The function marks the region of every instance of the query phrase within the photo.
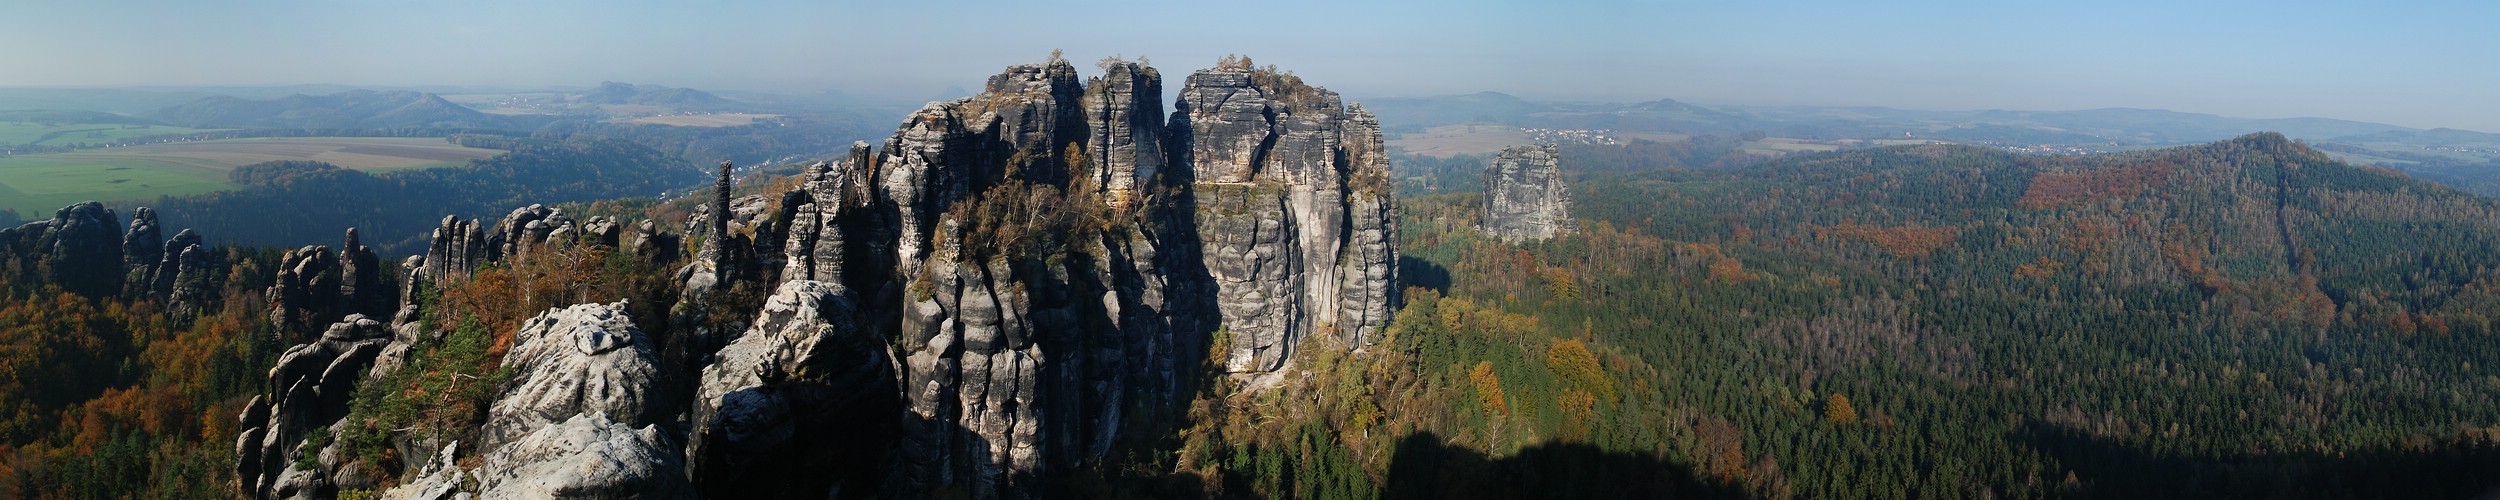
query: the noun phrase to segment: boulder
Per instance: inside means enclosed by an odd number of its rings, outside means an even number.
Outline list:
[[[479,470],[480,498],[608,499],[673,499],[690,497],[677,445],[654,425],[630,426],[597,413],[578,414],[536,428],[487,453]]]
[[[659,420],[660,368],[649,338],[633,324],[622,301],[611,304],[582,304],[549,311],[524,322],[514,336],[511,350],[504,357],[503,366],[512,373],[508,388],[490,407],[481,439],[485,447],[498,447],[544,426],[583,414],[596,414],[631,427],[649,424]]]

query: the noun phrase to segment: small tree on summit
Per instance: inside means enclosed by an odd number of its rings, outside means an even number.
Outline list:
[[[1219,59],[1216,68],[1222,70],[1250,70],[1255,67],[1250,57],[1236,54],[1229,54]]]

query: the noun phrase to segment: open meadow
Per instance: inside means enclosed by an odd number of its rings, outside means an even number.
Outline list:
[[[469,160],[491,156],[501,151],[457,146],[442,138],[363,138],[323,137],[246,139],[158,144],[52,154],[0,156],[0,209],[13,209],[28,220],[45,216],[63,206],[81,201],[141,200],[167,195],[187,195],[232,188],[226,173],[237,166],[273,161],[320,161],[355,170],[378,171],[458,165]]]

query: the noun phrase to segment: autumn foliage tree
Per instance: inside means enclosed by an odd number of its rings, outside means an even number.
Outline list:
[[[1490,362],[1480,362],[1468,373],[1474,389],[1474,393],[1479,400],[1485,417],[1495,417],[1509,415],[1509,410],[1501,383]]]
[[[1859,420],[1859,416],[1848,397],[1838,393],[1833,393],[1827,397],[1824,403],[1824,418],[1828,421],[1838,424],[1854,424]]]

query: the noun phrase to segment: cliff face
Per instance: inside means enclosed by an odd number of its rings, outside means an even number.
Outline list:
[[[600,456],[647,457],[692,484],[679,484],[637,467],[605,482],[570,474],[546,482],[437,459],[405,491],[447,491],[469,473],[495,492],[533,492],[551,484],[578,491],[731,497],[851,496],[1025,498],[1044,495],[1049,478],[1106,456],[1119,443],[1168,437],[1212,351],[1231,372],[1252,376],[1280,370],[1311,332],[1334,333],[1349,350],[1370,340],[1395,305],[1395,203],[1384,187],[1388,165],[1376,119],[1332,93],[1271,70],[1219,69],[1193,75],[1173,115],[1163,113],[1159,71],[1133,62],[1106,62],[1104,75],[1081,82],[1073,65],[1053,61],[1010,67],[969,98],[930,104],[908,117],[879,149],[860,143],[841,159],[808,166],[796,189],[733,199],[726,174],[684,233],[701,245],[673,276],[674,307],[635,323],[625,303],[558,308],[526,324],[502,365],[516,370],[477,432],[489,463],[516,470],[556,470],[574,462],[541,448],[557,442],[595,446]],[[493,225],[444,219],[428,255],[400,266],[408,280],[453,285],[487,262],[520,263],[562,243],[613,246],[656,265],[677,254],[676,237],[643,220],[628,238],[615,220],[583,221],[533,205]],[[275,295],[288,295],[273,317],[299,331],[340,315],[366,272],[322,272],[359,261],[310,246],[292,254]],[[239,470],[257,495],[281,496],[274,477],[328,478],[339,466],[293,473],[281,459],[306,428],[337,416],[305,410],[290,425],[262,410],[258,446],[237,450],[260,470]],[[417,338],[414,303],[403,297],[397,339]],[[372,374],[398,367],[406,349],[388,345]],[[455,456],[459,448],[429,442],[401,447]]]
[[[1214,302],[1231,342],[1226,367],[1232,372],[1270,372],[1281,368],[1308,333],[1331,332],[1346,346],[1366,343],[1386,319],[1386,307],[1394,301],[1395,239],[1394,201],[1384,188],[1388,165],[1377,120],[1359,106],[1345,107],[1337,94],[1268,69],[1220,68],[1193,73],[1184,88],[1170,127],[1193,183],[1195,223],[1203,245],[1202,261],[1212,280]]]
[[[1109,448],[1130,415],[1167,410],[1175,400],[1173,331],[1167,311],[1155,248],[1173,243],[1141,228],[1174,213],[1169,199],[1138,196],[1161,162],[1149,155],[1161,142],[1135,115],[1156,110],[1154,71],[1131,64],[1115,65],[1096,91],[1083,90],[1066,62],[1012,67],[974,97],[924,107],[888,142],[877,173],[884,198],[893,204],[897,242],[890,299],[871,301],[870,317],[895,316],[905,411],[899,467],[890,471],[888,486],[905,492],[959,487],[979,497],[1010,496],[1049,464],[1072,464]],[[1109,145],[1099,156],[1086,149],[1088,142]]]
[[[706,373],[696,418],[718,418],[700,428],[779,419],[773,411],[732,410],[814,404],[788,395],[858,393],[863,385],[889,387],[899,406],[892,462],[810,478],[881,476],[876,487],[901,496],[958,490],[981,498],[1032,496],[1039,477],[1101,457],[1122,439],[1140,437],[1175,416],[1216,330],[1233,332],[1229,365],[1238,373],[1279,369],[1305,333],[1328,327],[1351,346],[1366,342],[1385,320],[1394,300],[1394,202],[1382,188],[1388,166],[1375,120],[1328,92],[1271,71],[1201,71],[1168,122],[1162,112],[1160,72],[1132,62],[1107,62],[1104,75],[1080,85],[1074,67],[1057,60],[1008,68],[973,97],[931,104],[912,114],[878,150],[859,144],[844,161],[809,167],[800,188],[783,195],[780,213],[760,225],[752,264],[781,289],[744,335],[791,331],[779,303],[842,303],[853,329],[890,340],[890,374],[847,362],[810,380],[749,377],[726,363],[756,364],[745,337],[732,338]],[[721,494],[771,492],[739,488],[751,467],[707,468],[707,464],[759,463],[735,446],[709,445],[691,456],[698,490]],[[886,445],[820,434],[791,449],[856,450]],[[829,464],[837,457],[758,451],[765,455]]]
[[[1489,164],[1483,177],[1485,182],[1482,220],[1484,230],[1506,241],[1538,240],[1571,233],[1575,228],[1569,217],[1570,194],[1559,172],[1558,148],[1552,145],[1508,147]]]

